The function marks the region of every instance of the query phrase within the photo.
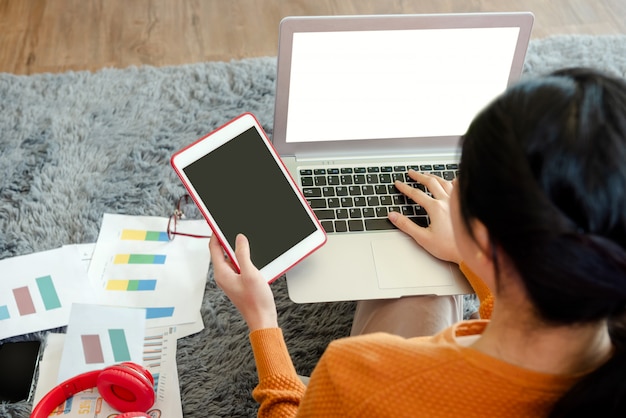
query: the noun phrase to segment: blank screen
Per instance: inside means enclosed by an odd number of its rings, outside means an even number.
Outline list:
[[[230,244],[234,249],[236,235],[241,232],[249,238],[251,249],[251,259],[257,268],[262,268],[315,231],[315,225],[300,202],[294,191],[256,129],[252,127],[240,135],[183,169],[185,174]]]
[[[300,142],[458,136],[463,135],[477,112],[506,88],[519,34],[518,27],[496,27],[489,28],[427,29],[380,31],[307,32],[294,34],[289,87],[287,137],[288,142]]]

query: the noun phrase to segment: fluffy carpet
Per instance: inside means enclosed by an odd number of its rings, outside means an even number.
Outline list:
[[[240,113],[251,110],[270,135],[272,131],[276,58],[259,58],[230,62],[214,62],[162,68],[148,67],[26,76],[0,74],[0,259],[55,248],[65,244],[95,242],[103,213],[168,216],[183,189],[168,164],[172,153]],[[206,327],[201,333],[180,340],[178,344],[178,364],[185,417],[250,417],[256,415],[256,405],[250,394],[256,383],[256,374],[245,325],[233,307],[210,278],[207,282],[202,312]],[[284,280],[273,283],[280,319],[298,373],[308,375],[329,342],[349,334],[354,303],[296,305],[289,301]],[[626,78],[626,36],[558,36],[531,42],[525,67],[525,78],[567,66],[582,65],[600,68]],[[0,405],[0,416],[28,416],[30,405],[23,403]]]

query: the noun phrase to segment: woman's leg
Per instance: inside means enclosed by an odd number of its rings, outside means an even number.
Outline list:
[[[357,335],[376,332],[385,332],[401,336],[406,338],[432,335],[463,319],[463,295],[454,296],[410,296],[397,299],[369,300],[358,301],[352,326],[351,335]]]

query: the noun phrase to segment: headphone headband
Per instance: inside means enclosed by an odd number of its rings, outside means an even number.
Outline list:
[[[83,373],[67,380],[58,385],[45,395],[33,409],[30,418],[46,418],[60,405],[70,397],[87,389],[97,387],[103,399],[114,408],[121,412],[146,411],[153,405],[155,399],[154,382],[150,372],[138,364],[127,362],[99,370]],[[131,416],[147,416],[144,414],[138,413]],[[124,394],[124,398],[119,397],[120,392]]]

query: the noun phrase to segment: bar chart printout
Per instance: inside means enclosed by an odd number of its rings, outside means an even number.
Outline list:
[[[13,295],[15,299],[20,316],[30,315],[36,313],[36,310],[28,287],[22,287],[13,289]]]
[[[165,264],[167,256],[163,254],[117,254],[114,259],[113,263],[116,264]]]
[[[146,314],[145,309],[83,304],[72,304],[70,316],[58,374],[59,382],[85,372],[99,369],[122,362],[129,361],[141,364],[146,325]]]
[[[172,418],[183,418],[180,389],[176,364],[176,346],[177,336],[176,327],[164,327],[160,328],[150,328],[144,337],[143,350],[143,366],[147,368],[154,377],[156,397],[155,403],[148,413],[151,417]],[[39,377],[34,396],[34,403],[38,402],[47,392],[57,385],[57,373],[61,356],[64,346],[68,344],[66,334],[60,334],[50,333],[48,339],[40,366]],[[117,412],[104,402],[98,391],[94,389],[78,393],[57,408],[53,414],[69,418],[92,417],[105,417],[116,416]],[[100,334],[102,344],[106,352],[106,334]],[[98,370],[102,365],[95,365]]]
[[[126,338],[125,333],[123,329],[109,329],[108,332],[111,343],[114,358],[115,362],[120,362],[131,361],[131,358]]]
[[[164,217],[130,216],[104,213],[98,239],[88,269],[88,280],[97,291],[96,298],[99,304],[115,306],[131,306],[145,308],[149,328],[196,322],[201,304],[210,260],[207,256],[207,239],[187,239],[169,240],[166,233],[168,218]],[[210,229],[205,220],[188,220],[186,226],[197,234],[210,235]]]
[[[5,320],[10,318],[10,316],[8,308],[6,305],[2,305],[1,307],[0,305],[0,320]]]
[[[167,232],[163,231],[153,231],[130,229],[123,229],[120,236],[120,239],[126,241],[145,241],[168,242],[169,240]]]
[[[146,309],[146,319],[150,319],[169,318],[174,315],[175,307],[150,307]]]
[[[101,343],[99,334],[91,334],[89,335],[81,335],[81,339],[85,361],[86,364],[104,364],[104,357]]]
[[[150,332],[146,333],[144,340],[143,364],[152,374],[155,381],[155,389],[158,399],[164,401],[171,396],[171,384],[178,388],[178,379],[176,377],[175,355],[177,338],[176,337],[177,331],[176,327],[162,327],[160,328],[153,328]]]
[[[157,279],[126,280],[111,279],[107,281],[105,289],[107,290],[122,291],[154,291],[157,286]]]
[[[75,252],[65,247],[7,258],[0,260],[0,340],[14,336],[65,326],[67,326],[72,302],[77,301],[89,304],[93,298],[92,286],[85,279],[81,261],[76,256]]]
[[[35,286],[30,286],[26,285],[13,288],[11,292],[17,309],[16,315],[23,316],[35,314],[37,313],[36,303],[34,298],[39,298],[42,305],[42,311],[48,311],[61,308],[62,306],[51,275],[46,275],[35,279]],[[7,305],[0,305],[0,320],[11,319],[11,314]]]
[[[85,335],[81,335],[81,341],[86,365],[87,364],[104,364],[105,361],[103,351],[100,335],[96,334],[89,334]],[[131,361],[131,358],[124,330],[122,329],[109,329],[107,339],[113,354],[114,362],[120,362]]]

